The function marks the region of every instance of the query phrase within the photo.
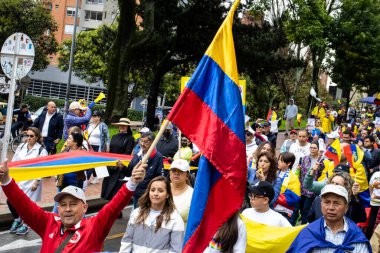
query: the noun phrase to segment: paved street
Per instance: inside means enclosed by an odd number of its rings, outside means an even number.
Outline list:
[[[0,245],[0,252],[25,253],[34,253],[40,252],[41,240],[39,236],[31,230],[26,236],[20,236],[8,233],[8,231],[4,231],[0,232],[0,238],[1,236]],[[123,212],[123,218],[117,219],[112,228],[105,242],[104,251],[111,252],[119,252],[121,237],[123,236],[132,206],[128,206]]]

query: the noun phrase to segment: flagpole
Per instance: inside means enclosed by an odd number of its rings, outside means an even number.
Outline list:
[[[142,164],[146,163],[150,156],[156,146],[158,142],[162,136],[166,128],[169,123],[169,121],[168,120],[164,120],[163,124],[162,124],[160,129],[152,144],[149,149],[147,153],[143,156],[142,160]]]

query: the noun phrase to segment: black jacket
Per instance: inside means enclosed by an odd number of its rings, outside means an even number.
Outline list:
[[[62,139],[63,130],[64,126],[63,116],[59,113],[55,113],[52,117],[49,122],[48,131],[48,136],[45,138],[50,141],[58,139]],[[45,109],[41,114],[37,117],[32,126],[38,128],[42,135],[42,128],[44,124],[47,112]]]
[[[157,151],[155,153],[154,150],[151,156],[148,160],[147,162],[148,166],[146,171],[146,175],[144,179],[137,187],[135,191],[135,197],[140,198],[146,190],[150,181],[155,177],[163,175],[163,169],[164,171],[163,163],[163,159],[161,153]],[[142,160],[142,155],[140,156],[135,155],[132,159],[127,168],[123,172],[127,177],[131,176],[131,173],[135,165],[141,160]]]

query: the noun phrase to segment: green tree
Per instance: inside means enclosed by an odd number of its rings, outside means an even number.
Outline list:
[[[49,60],[48,56],[57,52],[57,43],[54,37],[53,33],[57,30],[57,26],[50,13],[50,9],[46,3],[42,1],[18,0],[8,0],[6,1],[0,1],[0,41],[3,42],[7,39],[7,37],[16,32],[21,32],[27,34],[33,41],[35,48],[35,57],[33,66],[33,70],[41,70],[47,67]]]
[[[89,83],[93,83],[103,81],[106,86],[108,82],[108,55],[116,35],[116,27],[110,27],[105,25],[95,30],[83,31],[78,34],[76,41],[76,45],[74,53],[74,59],[73,70],[76,75]],[[69,66],[69,61],[71,45],[71,40],[65,40],[60,47],[59,52],[59,66],[62,71],[67,71]]]
[[[329,43],[328,39],[331,33],[331,28],[333,19],[331,14],[333,11],[337,11],[338,6],[337,1],[315,0],[293,0],[287,13],[289,17],[285,27],[286,33],[289,40],[299,45],[307,46],[309,49],[312,66],[312,81],[311,86],[315,89],[318,95],[318,78],[322,63],[325,58]],[[309,102],[311,103],[312,99],[309,95]]]
[[[337,83],[339,87],[347,90],[347,106],[350,100],[350,90],[354,87],[358,90],[373,94],[379,90],[380,84],[380,28],[379,24],[380,20],[380,2],[371,0],[343,0],[341,11],[334,22],[332,33],[330,38],[333,51],[332,70],[332,75],[333,81]]]

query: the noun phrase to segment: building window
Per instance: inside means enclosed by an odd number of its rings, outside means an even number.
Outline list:
[[[75,8],[73,7],[67,7],[66,14],[68,16],[75,16]]]
[[[104,19],[106,19],[107,13],[108,12],[104,12]]]
[[[102,14],[102,12],[94,11],[85,11],[85,20],[88,21],[102,21],[103,12]]]
[[[74,25],[65,25],[65,32],[64,30],[65,34],[73,34],[74,29]]]
[[[58,9],[59,8],[59,4],[55,4],[55,8]]]
[[[103,4],[104,1],[102,0],[86,0],[86,4]]]

